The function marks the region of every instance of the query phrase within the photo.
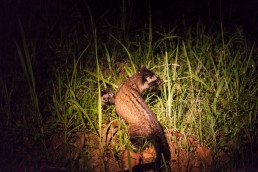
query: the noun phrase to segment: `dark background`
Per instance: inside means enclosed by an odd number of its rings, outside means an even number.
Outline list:
[[[105,22],[115,26],[121,24],[122,4],[123,0],[32,0],[6,0],[1,2],[0,8],[0,54],[1,58],[0,62],[1,74],[7,75],[11,72],[10,68],[14,66],[18,66],[17,61],[14,57],[17,50],[15,46],[15,41],[20,42],[21,34],[18,21],[21,21],[27,37],[33,40],[37,47],[37,51],[41,53],[48,51],[47,39],[61,33],[66,28],[72,28],[80,22],[88,23],[85,27],[91,28],[89,14],[88,16],[87,4],[91,11],[92,16],[97,28],[101,30]],[[149,5],[151,9],[153,28],[174,28],[179,23],[185,22],[190,26],[195,24],[199,21],[208,26],[217,23],[223,23],[223,26],[235,30],[242,27],[249,41],[254,41],[258,40],[258,23],[257,19],[258,15],[258,0],[252,0],[239,1],[233,0],[145,0],[127,0],[126,3],[126,19],[130,25],[129,29],[135,29],[147,26],[149,14]]]
[[[127,16],[137,24],[142,24],[148,22],[149,9],[149,5],[151,6],[153,22],[154,25],[172,26],[183,20],[190,22],[198,19],[208,24],[213,21],[222,22],[233,27],[238,26],[243,26],[245,30],[257,38],[256,33],[258,30],[258,23],[257,19],[258,15],[258,0],[248,0],[244,1],[236,0],[127,0]],[[52,23],[52,28],[60,24],[65,24],[65,21],[70,20],[75,20],[76,16],[85,16],[85,20],[88,20],[88,13],[86,5],[87,4],[91,10],[93,18],[97,20],[105,18],[110,22],[116,23],[116,20],[120,20],[122,0],[9,0],[1,2],[1,10],[0,14],[1,24],[1,42],[6,41],[10,41],[17,36],[17,32],[19,32],[18,19],[20,19],[24,25],[31,29],[31,32],[36,32],[33,34],[40,34],[44,32],[49,32],[52,30],[46,30]]]

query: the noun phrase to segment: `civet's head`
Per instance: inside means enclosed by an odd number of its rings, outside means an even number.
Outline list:
[[[139,76],[140,74],[141,79],[139,88],[142,93],[144,90],[149,88],[153,86],[155,87],[160,85],[162,82],[161,78],[156,75],[155,74],[155,73],[151,71],[144,66],[142,66],[140,70],[138,72]]]
[[[104,110],[105,109],[106,109],[108,105],[110,105],[114,104],[115,100],[115,95],[112,89],[110,88],[106,88],[102,90],[101,91],[101,102]]]

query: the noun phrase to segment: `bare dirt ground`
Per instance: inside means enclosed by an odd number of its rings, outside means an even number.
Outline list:
[[[114,146],[116,146],[115,140],[107,145],[99,145],[99,137],[93,134],[85,134],[82,132],[76,132],[71,136],[70,143],[64,143],[64,131],[61,126],[58,131],[49,138],[47,146],[50,159],[43,158],[37,148],[30,147],[30,149],[27,149],[27,153],[22,155],[22,161],[9,162],[1,163],[0,166],[0,171],[6,171],[21,172],[25,171],[32,172],[36,171],[47,172],[72,171],[70,170],[81,172],[87,171],[102,172],[102,171],[111,172],[127,170],[131,167],[133,168],[154,162],[155,158],[155,151],[152,145],[148,146],[140,152],[139,151],[124,149],[119,155],[114,153]],[[213,161],[212,150],[203,144],[199,143],[194,138],[194,136],[190,137],[185,137],[182,133],[176,132],[165,133],[168,140],[176,140],[176,142],[170,141],[170,154],[171,152],[170,169],[174,171],[209,172],[215,170],[212,166],[214,162]],[[216,154],[225,165],[230,161],[230,155],[226,152],[222,151]],[[255,167],[246,169],[241,168],[239,169],[231,168],[233,169],[226,169],[227,172],[256,172],[258,168]],[[145,170],[150,172],[155,170]]]

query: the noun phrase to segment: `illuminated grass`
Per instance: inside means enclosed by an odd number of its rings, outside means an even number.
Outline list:
[[[113,106],[103,110],[100,103],[100,91],[107,87],[116,90],[124,79],[128,78],[143,64],[152,70],[162,78],[164,82],[159,92],[148,92],[144,94],[145,100],[157,116],[166,133],[170,144],[175,145],[186,151],[189,162],[185,167],[190,169],[192,147],[201,145],[205,145],[211,151],[212,163],[210,169],[216,171],[239,167],[248,169],[252,167],[255,156],[252,152],[257,144],[257,117],[258,107],[257,98],[258,94],[257,61],[256,47],[247,42],[242,32],[238,30],[236,33],[227,33],[222,25],[212,28],[206,28],[201,23],[184,29],[175,28],[168,31],[158,31],[153,28],[150,19],[148,28],[124,34],[119,34],[119,28],[116,30],[110,26],[106,29],[111,33],[104,36],[96,28],[91,17],[91,34],[83,42],[79,36],[75,37],[71,36],[58,42],[50,42],[57,54],[61,53],[64,60],[54,68],[55,77],[50,79],[53,84],[51,88],[46,88],[50,93],[51,101],[44,102],[51,109],[45,114],[41,114],[41,106],[38,102],[40,94],[36,93],[36,85],[27,43],[24,36],[22,45],[17,44],[17,49],[28,85],[32,111],[28,111],[29,107],[25,107],[19,112],[31,112],[23,120],[12,117],[11,90],[6,88],[6,84],[1,84],[3,88],[1,93],[7,103],[0,109],[8,115],[3,122],[9,128],[18,135],[22,135],[33,143],[37,143],[38,138],[48,141],[46,135],[56,133],[61,130],[63,134],[60,138],[61,146],[64,146],[63,152],[54,153],[49,150],[45,143],[41,143],[43,155],[48,161],[57,164],[64,163],[63,159],[70,160],[67,167],[71,171],[80,168],[71,159],[71,151],[74,147],[74,133],[81,132],[85,137],[85,143],[79,151],[82,162],[80,166],[84,171],[92,168],[90,163],[93,156],[98,156],[98,167],[102,172],[111,170],[110,158],[116,160],[120,164],[125,151],[130,157],[130,150],[137,150],[131,144],[127,131],[126,125],[116,114]],[[30,119],[37,121],[41,130],[35,131],[29,127]],[[125,20],[126,16],[122,16],[121,25],[125,31],[126,24]],[[228,161],[223,162],[221,153],[227,154]],[[183,140],[194,139],[194,146]],[[177,160],[177,168],[186,168]],[[132,163],[129,157],[129,168],[131,171]],[[171,158],[178,160],[182,157],[175,157]],[[183,34],[181,30],[186,30]]]
[[[256,143],[257,139],[257,134],[255,130],[257,121],[256,117],[258,105],[256,99],[258,87],[257,82],[257,72],[255,66],[255,61],[253,51],[254,47],[248,44],[240,31],[231,35],[225,33],[221,29],[220,32],[210,33],[199,23],[196,28],[188,31],[185,35],[177,36],[176,31],[167,33],[158,33],[159,38],[152,43],[153,47],[148,49],[149,43],[145,44],[149,38],[147,33],[143,33],[142,39],[123,43],[113,36],[114,45],[105,44],[103,51],[106,58],[99,59],[99,68],[101,72],[98,76],[96,71],[89,72],[83,74],[79,78],[84,81],[84,85],[88,85],[81,104],[85,105],[81,109],[88,109],[91,116],[84,115],[85,121],[91,125],[82,125],[83,128],[90,132],[96,133],[96,130],[91,130],[97,126],[98,120],[97,105],[98,95],[93,93],[108,86],[115,90],[122,80],[130,76],[141,64],[145,64],[163,78],[164,83],[161,89],[161,95],[157,96],[152,93],[148,95],[146,100],[157,115],[157,117],[164,128],[172,134],[172,131],[180,132],[186,137],[194,136],[194,138],[198,143],[207,145],[213,152],[213,160],[212,168],[217,170],[227,168],[234,167],[236,163],[240,163],[242,167],[248,166],[251,161],[250,156],[245,152],[252,150],[252,145]],[[220,160],[219,152],[228,151],[230,156],[234,156],[227,164],[223,164]],[[104,119],[111,121],[117,118],[111,106],[112,114],[103,112]],[[113,51],[117,54],[124,54],[124,56],[119,58],[112,54]],[[98,89],[97,78],[99,78],[101,83]],[[178,141],[172,138],[169,143]],[[125,143],[128,141],[120,141],[120,143]],[[155,99],[148,96],[155,96]],[[98,51],[102,51],[101,46]],[[72,97],[76,100],[76,95]],[[223,136],[218,135],[223,132]],[[90,101],[87,97],[91,97]],[[126,144],[122,147],[126,148]]]

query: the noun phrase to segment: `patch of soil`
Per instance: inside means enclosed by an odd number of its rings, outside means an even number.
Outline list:
[[[134,147],[129,150],[120,147],[116,152],[116,148],[118,145],[118,140],[115,129],[110,129],[109,133],[103,134],[102,144],[100,144],[99,136],[89,133],[84,133],[80,131],[76,131],[72,134],[70,136],[66,143],[64,140],[64,130],[61,126],[50,138],[47,142],[47,148],[50,159],[41,159],[38,164],[33,163],[19,164],[19,167],[11,168],[15,171],[38,171],[43,172],[50,171],[72,171],[70,170],[81,172],[88,171],[103,172],[101,171],[111,172],[127,170],[131,167],[134,169],[149,164],[153,164],[156,154],[153,146],[147,146],[143,151],[135,151],[139,149]],[[213,162],[212,153],[211,149],[195,140],[195,136],[190,136],[188,137],[181,133],[172,131],[166,131],[166,136],[169,141],[170,145],[171,160],[169,164],[172,171],[183,171],[200,172],[198,171],[207,172],[212,171],[211,167]],[[229,153],[221,151],[216,154],[223,162],[225,164],[230,161]],[[28,159],[32,162],[31,156],[33,151],[34,157],[39,157],[36,149],[34,150],[27,154],[23,159]],[[227,170],[229,172],[238,172],[247,171],[249,170],[237,169],[232,168]],[[151,172],[152,170],[144,170]]]

